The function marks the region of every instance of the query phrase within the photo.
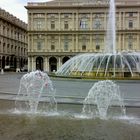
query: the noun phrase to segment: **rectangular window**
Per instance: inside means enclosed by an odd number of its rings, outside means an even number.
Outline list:
[[[96,45],[96,50],[100,50],[100,45]]]
[[[129,28],[133,28],[133,21],[129,21]]]
[[[9,54],[10,50],[10,46],[11,45],[7,44],[7,51]]]
[[[129,17],[133,17],[133,12],[129,12]]]
[[[64,51],[68,51],[68,42],[64,42]]]
[[[51,50],[55,50],[55,46],[53,45],[51,45]]]
[[[86,45],[82,45],[82,50],[85,51],[86,49]]]
[[[68,21],[65,21],[64,24],[64,29],[68,29]]]
[[[51,29],[55,29],[55,22],[53,21],[51,21]]]
[[[82,29],[86,29],[87,27],[87,22],[82,20],[80,22],[80,28]]]
[[[130,43],[129,41],[128,45],[128,49],[132,50],[132,46],[133,46],[131,41]]]
[[[3,44],[3,52],[5,52],[5,46],[6,46],[4,42]]]
[[[38,41],[37,44],[37,49],[40,50],[41,50],[42,45],[40,41]]]
[[[33,14],[35,18],[40,18],[45,17],[45,14],[43,13],[35,13]]]
[[[41,30],[45,28],[45,19],[34,19],[34,29]]]

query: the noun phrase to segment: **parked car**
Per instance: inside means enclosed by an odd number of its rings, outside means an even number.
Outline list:
[[[28,71],[27,67],[24,67],[20,69],[22,73],[23,72],[27,72]]]
[[[17,69],[13,66],[7,65],[4,67],[4,71],[9,72],[15,72],[16,70]]]

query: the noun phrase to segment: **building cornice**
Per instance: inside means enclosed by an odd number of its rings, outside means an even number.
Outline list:
[[[102,8],[100,7],[108,8],[109,4],[109,0],[53,0],[55,1],[45,2],[29,2],[25,8],[28,9],[37,9],[44,8],[42,9],[49,8],[56,8],[60,9],[65,8],[73,8],[71,9],[77,8],[75,9],[80,8],[90,8],[94,7],[99,8],[97,7]],[[140,1],[138,0],[116,0],[116,7],[140,7]]]
[[[22,30],[27,30],[27,24],[21,20],[11,14],[0,8],[0,18],[16,26],[19,26],[17,27],[24,29]]]

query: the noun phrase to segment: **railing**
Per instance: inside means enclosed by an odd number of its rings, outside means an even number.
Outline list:
[[[61,2],[50,1],[52,2],[30,2],[29,1],[28,6],[84,6],[88,5],[86,6],[95,5],[108,5],[109,2],[107,1],[98,2],[94,1],[90,1],[84,2],[85,1],[81,2],[75,1],[76,2],[71,2],[67,1],[63,2],[59,1]],[[121,0],[122,1],[118,1],[117,0],[116,5],[139,5],[140,3],[140,1],[138,0],[127,1],[123,1]]]

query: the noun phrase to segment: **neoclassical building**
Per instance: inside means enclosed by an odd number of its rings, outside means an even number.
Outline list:
[[[14,70],[19,69],[27,65],[27,24],[17,18],[4,10],[0,8],[0,69],[4,69],[11,68]]]
[[[39,3],[29,3],[25,6],[28,11],[28,70],[30,71],[34,70],[39,69],[50,72],[57,69],[70,58],[80,53],[104,52],[106,34],[109,6],[109,0],[54,0],[54,1]],[[116,41],[117,51],[140,51],[140,0],[116,0]]]

